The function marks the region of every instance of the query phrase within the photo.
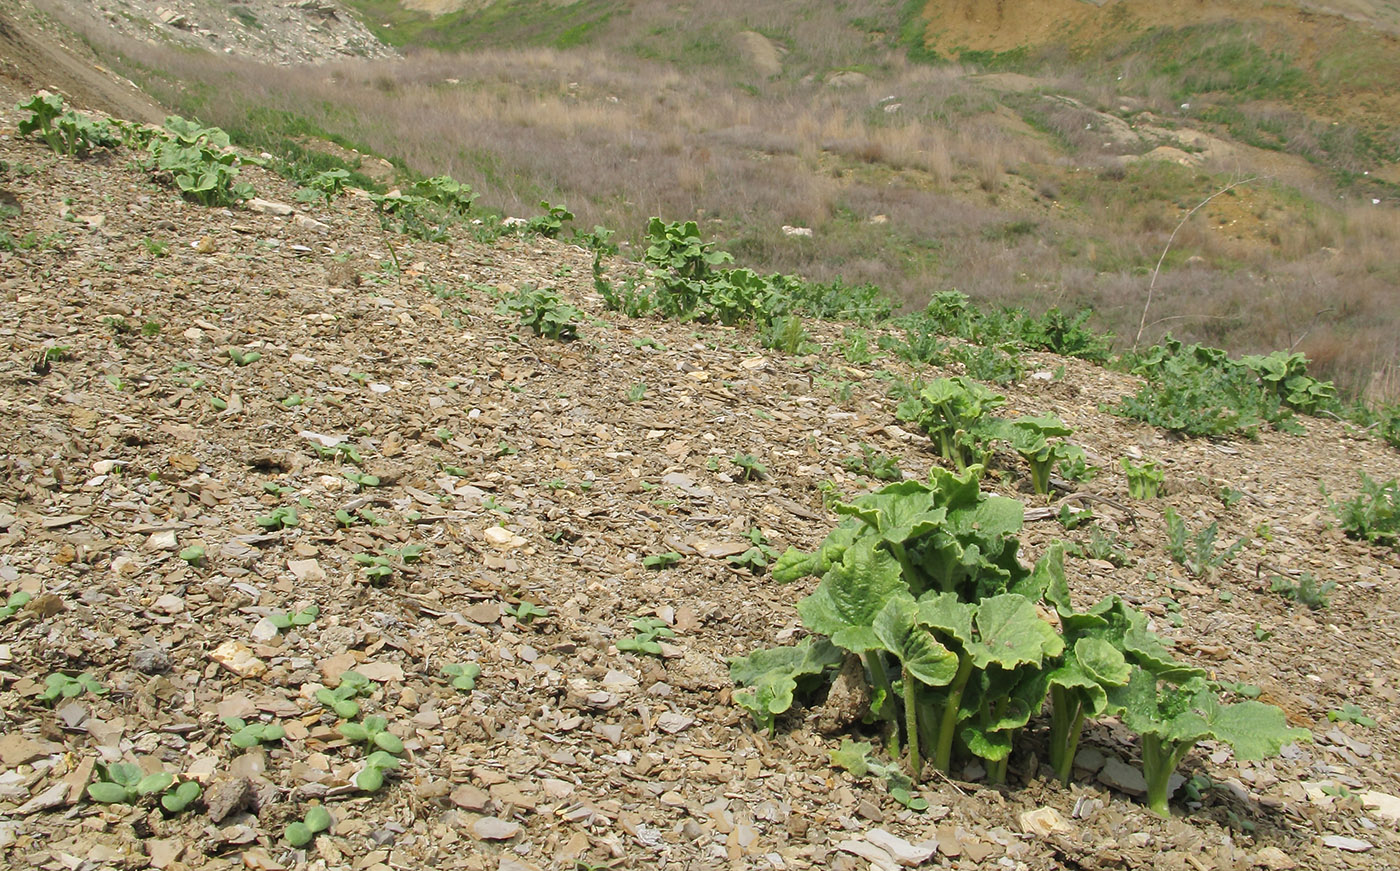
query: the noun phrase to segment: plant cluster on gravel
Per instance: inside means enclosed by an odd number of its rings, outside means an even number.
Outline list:
[[[1179,662],[1148,625],[1147,616],[1113,595],[1082,612],[1073,607],[1063,565],[1063,545],[1054,544],[1031,570],[1016,557],[1024,509],[1018,501],[979,490],[983,467],[971,464],[961,476],[935,467],[928,482],[903,481],[833,507],[845,519],[812,554],[789,549],[773,569],[775,581],[820,577],[816,590],[796,604],[805,628],[814,635],[799,646],[760,651],[731,661],[736,703],[751,711],[758,725],[771,731],[802,689],[819,683],[849,655],[861,657],[871,689],[870,714],[883,722],[890,745],[904,748],[907,776],[919,782],[927,760],[939,772],[952,773],[955,753],[980,759],[992,783],[1002,783],[1019,735],[1050,699],[1051,713],[1048,755],[1057,774],[1067,783],[1086,718],[1117,717],[1139,736],[1149,808],[1167,816],[1170,777],[1190,749],[1206,738],[1229,743],[1242,760],[1276,755],[1284,744],[1310,738],[1308,731],[1288,727],[1281,710],[1255,701],[1223,704],[1200,670]]]

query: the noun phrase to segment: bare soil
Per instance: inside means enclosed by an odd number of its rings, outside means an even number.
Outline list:
[[[1043,719],[1025,733],[1006,788],[986,787],[971,770],[922,784],[931,809],[917,814],[828,763],[842,736],[817,733],[821,707],[795,711],[767,738],[731,703],[726,658],[802,636],[794,606],[811,582],[784,587],[725,560],[758,528],[775,547],[814,547],[836,520],[823,504],[824,481],[852,494],[871,486],[841,464],[868,442],[917,477],[935,461],[926,438],[899,428],[880,372],[912,376],[901,363],[847,364],[839,324],[808,325],[823,350],[800,358],[763,350],[750,330],[627,319],[604,309],[591,284],[589,251],[536,237],[429,244],[383,234],[368,201],[353,195],[291,217],[190,205],[133,166],[125,152],[75,162],[15,136],[16,112],[0,108],[2,183],[22,210],[5,227],[40,244],[0,255],[0,594],[31,592],[32,603],[0,626],[0,866],[19,868],[895,868],[879,843],[922,845],[928,866],[957,868],[1393,868],[1400,865],[1396,649],[1400,559],[1335,530],[1322,491],[1350,497],[1363,470],[1379,480],[1400,476],[1400,453],[1337,422],[1306,418],[1306,436],[1265,433],[1257,442],[1180,441],[1100,410],[1137,386],[1132,378],[1070,359],[1032,354],[1034,377],[1005,389],[1012,412],[1060,414],[1103,471],[1079,491],[1128,550],[1130,566],[1070,559],[1072,586],[1082,604],[1116,592],[1140,604],[1184,657],[1224,681],[1251,683],[1316,738],[1264,763],[1238,763],[1224,746],[1203,745],[1183,767],[1217,784],[1161,820],[1144,809],[1118,769],[1136,765],[1135,739],[1111,721],[1090,729],[1074,784],[1062,788],[1043,765]],[[402,770],[372,795],[350,785],[365,758],[313,695],[352,667],[375,682],[365,712],[384,716],[407,748]],[[202,781],[206,799],[186,814],[86,800],[96,762],[125,761]],[[536,338],[495,310],[498,295],[529,284],[551,286],[586,313],[575,343]],[[1170,505],[1195,528],[1219,521],[1222,543],[1245,537],[1244,553],[1211,578],[1190,578],[1166,556],[1163,511]],[[1304,571],[1336,584],[1327,609],[1312,611],[1269,590],[1270,574]],[[1132,502],[1116,463],[1124,455],[1152,458],[1168,469],[1164,498]],[[636,616],[656,616],[676,632],[660,658],[617,650]],[[48,674],[91,672],[110,692],[45,704],[37,700]],[[222,716],[282,723],[286,739],[246,751],[232,747]],[[305,851],[291,848],[282,831],[322,801],[336,822]],[[355,555],[388,554],[412,543],[424,552],[374,585]],[[1035,519],[1022,536],[1030,560],[1054,539],[1087,537]],[[268,615],[316,604],[321,614],[307,627],[271,632]],[[1007,457],[987,486],[1026,499],[1023,469]],[[245,172],[262,197],[292,203],[289,183],[255,168]],[[441,667],[471,661],[483,669],[472,692],[452,688]],[[268,531],[256,519],[294,505],[299,524]],[[1053,808],[1063,826],[1039,835],[1025,812]],[[1327,719],[1346,702],[1360,706],[1376,727]],[[769,475],[744,481],[732,457],[756,455]],[[524,601],[547,607],[549,616],[524,623],[506,611]],[[641,559],[667,550],[683,554],[676,567],[649,571]],[[314,447],[353,445],[362,469]],[[195,566],[178,555],[195,544],[208,556]],[[359,487],[345,473],[373,473],[379,486]],[[228,349],[261,358],[238,366]],[[343,528],[337,509],[362,520]],[[1227,508],[1222,487],[1243,495]]]

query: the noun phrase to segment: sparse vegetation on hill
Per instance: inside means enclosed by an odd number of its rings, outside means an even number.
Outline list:
[[[371,27],[392,23],[399,44],[471,42],[465,56],[416,53],[407,60],[274,69],[238,59],[167,51],[90,34],[118,66],[182,112],[227,129],[236,142],[307,160],[307,137],[327,137],[394,160],[406,179],[445,173],[472,183],[486,209],[522,214],[541,200],[568,203],[582,226],[609,226],[635,247],[648,216],[691,217],[755,270],[878,285],[900,302],[918,309],[936,292],[955,288],[984,303],[1009,304],[1032,311],[1091,309],[1096,331],[1134,335],[1148,277],[1182,214],[1229,183],[1255,178],[1212,202],[1177,232],[1158,280],[1147,339],[1173,334],[1242,354],[1286,348],[1303,352],[1348,396],[1392,396],[1399,327],[1389,301],[1400,222],[1371,143],[1389,142],[1388,113],[1371,114],[1371,134],[1319,104],[1306,110],[1323,127],[1285,131],[1291,151],[1265,147],[1194,110],[1181,110],[1176,91],[1148,82],[1176,82],[1207,70],[1185,56],[1227,44],[1239,49],[1215,88],[1241,78],[1259,93],[1209,104],[1272,125],[1260,114],[1291,79],[1283,73],[1264,75],[1281,49],[1269,43],[1251,55],[1250,31],[1211,18],[1184,40],[1159,39],[1094,68],[1091,56],[1061,64],[1052,50],[1023,60],[1026,74],[978,75],[978,67],[911,64],[904,53],[918,27],[915,5],[868,1],[854,6],[711,5],[703,18],[686,16],[672,4],[570,4],[560,18],[547,15],[546,4],[476,4],[436,18],[382,4],[364,13]],[[1336,153],[1317,162],[1297,149],[1321,135]],[[558,44],[569,18],[590,22],[576,41]],[[515,27],[529,28],[534,48],[521,48]],[[1335,65],[1318,59],[1308,81]],[[812,236],[789,234],[782,227],[811,228]],[[1187,55],[1162,55],[1171,44]]]
[[[1038,871],[1117,858],[1122,865],[1392,868],[1400,861],[1400,784],[1393,684],[1399,405],[1348,403],[1298,350],[1244,355],[1155,333],[1122,354],[1090,310],[938,289],[903,307],[861,273],[774,271],[729,223],[645,209],[639,226],[573,223],[590,210],[540,192],[534,216],[503,218],[484,185],[407,161],[390,180],[349,147],[371,130],[329,97],[306,116],[268,100],[254,126],[226,131],[172,115],[160,127],[107,118],[0,84],[1,320],[12,324],[0,361],[0,494],[0,806],[0,859],[26,867],[75,867],[84,860],[166,867],[509,866],[654,868],[760,863],[812,869],[1002,861]],[[818,170],[838,201],[876,180],[987,210],[967,250],[1027,252],[1075,224],[1017,218],[1032,163],[928,183],[925,168],[824,144],[794,161],[792,180]],[[1222,179],[1135,162],[1099,177],[1195,209]],[[248,67],[151,53],[138,66],[157,80],[153,57],[246,85]],[[878,85],[847,102],[779,70],[762,83],[856,108]],[[703,40],[671,61],[723,81]],[[247,121],[238,103],[198,88],[183,95]],[[846,21],[892,52],[911,34]],[[956,70],[910,74],[983,97]],[[826,224],[784,235],[784,245],[816,245]],[[730,106],[779,106],[776,91],[732,99]],[[558,104],[576,122],[576,88],[562,84]],[[343,125],[336,151],[305,137]],[[521,28],[544,8],[511,3]],[[282,143],[270,160],[236,144]],[[889,123],[868,110],[859,135]],[[926,276],[948,266],[932,245]],[[415,112],[437,104],[426,80]]]

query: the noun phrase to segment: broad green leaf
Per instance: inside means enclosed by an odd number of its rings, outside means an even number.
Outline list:
[[[797,609],[809,631],[829,636],[833,643],[854,653],[860,653],[879,647],[880,643],[870,626],[874,617],[893,594],[908,591],[898,560],[886,550],[876,548],[877,540],[870,536],[858,541],[844,552],[841,564],[832,566],[814,592],[797,603]]]
[[[142,778],[141,768],[133,763],[114,763],[106,768],[106,778],[121,785],[134,787]]]
[[[384,774],[380,768],[373,766],[368,766],[355,776],[354,784],[357,788],[369,792],[375,792],[383,786],[384,780]]]
[[[874,619],[873,630],[886,650],[895,655],[906,670],[920,681],[931,686],[942,686],[950,683],[957,674],[959,662],[958,655],[943,646],[929,629],[918,622],[919,607],[911,595],[906,593],[892,596]]]
[[[392,754],[384,750],[377,750],[366,756],[366,764],[370,766],[384,770],[395,770],[399,769],[401,762],[399,758]]]
[[[1005,758],[1009,755],[1012,748],[1013,733],[1009,731],[989,730],[974,722],[969,722],[960,729],[959,735],[972,754],[982,759],[995,762]]]
[[[1073,649],[1073,655],[1087,674],[1098,683],[1105,686],[1125,686],[1130,679],[1132,670],[1121,651],[1108,641],[1093,636],[1076,640]]]
[[[402,741],[398,736],[386,731],[382,731],[373,733],[373,743],[380,748],[392,754],[402,753],[404,750],[404,745]]]
[[[807,638],[797,646],[758,650],[746,657],[735,657],[730,660],[730,675],[735,684],[744,687],[733,694],[734,702],[752,713],[759,728],[771,728],[774,716],[790,709],[800,678],[821,675],[829,668],[839,665],[843,658],[842,652],[825,639]]]
[[[840,748],[829,752],[830,760],[833,766],[847,770],[856,778],[865,777],[869,769],[869,755],[873,746],[868,742],[857,742],[845,737],[842,742]]]
[[[170,813],[179,813],[185,810],[200,796],[202,789],[196,781],[183,781],[171,791],[161,797],[161,806]]]
[[[370,733],[364,725],[351,722],[340,724],[339,732],[346,740],[357,743],[364,742],[369,740]]]
[[[1124,724],[1139,734],[1158,736],[1165,744],[1188,747],[1201,740],[1214,739],[1230,744],[1240,760],[1257,760],[1276,754],[1284,744],[1312,738],[1309,730],[1288,728],[1283,711],[1253,700],[1224,706],[1203,678],[1194,678],[1179,686],[1159,684],[1159,679],[1143,668],[1135,668],[1126,686],[1109,690],[1110,704],[1120,710]]]
[[[838,503],[832,507],[836,513],[856,517],[876,531],[884,541],[899,544],[917,538],[940,526],[946,517],[946,510],[934,503],[938,494],[927,485],[918,481],[903,481],[888,485],[875,492],[858,498],[851,503]]]
[[[918,619],[924,626],[944,632],[966,647],[974,641],[973,618],[977,609],[976,605],[962,602],[956,593],[927,593],[920,597]]]
[[[984,668],[994,663],[1006,669],[1022,664],[1038,665],[1047,657],[1058,656],[1064,649],[1063,639],[1049,623],[1041,619],[1033,603],[1023,596],[1008,593],[984,599],[978,606],[975,623],[979,638],[977,642],[968,648],[976,668]]]
[[[1044,600],[1054,605],[1062,618],[1067,613],[1072,613],[1072,607],[1064,565],[1064,543],[1056,540],[1048,546],[1043,556],[1036,563],[1030,575],[1025,581],[1014,584],[1010,592],[1018,593],[1033,601]]]

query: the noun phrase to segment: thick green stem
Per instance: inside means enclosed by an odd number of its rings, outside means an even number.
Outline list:
[[[918,682],[906,665],[903,669],[904,707],[909,774],[916,783],[921,780],[921,762],[919,746],[918,717]]]
[[[1064,785],[1069,785],[1072,776],[1073,765],[1085,715],[1084,707],[1077,693],[1066,687],[1052,686],[1050,691],[1052,704],[1051,717],[1050,747],[1051,763],[1056,775]]]
[[[937,769],[945,773],[949,772],[953,741],[956,730],[961,699],[972,672],[973,665],[971,656],[965,653],[960,655],[959,668],[949,688],[939,725],[938,740],[934,758],[934,763]]]
[[[918,572],[910,559],[902,542],[889,542],[890,550],[899,562],[904,580],[909,586],[915,597],[922,591],[918,589],[921,585],[915,582],[922,578],[922,573]]]
[[[1143,772],[1147,787],[1147,801],[1149,809],[1163,817],[1170,817],[1170,812],[1168,802],[1171,777],[1180,759],[1190,750],[1191,744],[1184,745],[1164,744],[1158,735],[1142,735],[1142,750]]]
[[[1034,492],[1038,495],[1048,495],[1050,491],[1050,478],[1052,467],[1052,460],[1040,461],[1032,457],[1027,456]]]
[[[986,765],[987,773],[987,782],[991,785],[999,785],[1004,783],[1006,778],[1009,761],[1009,754],[998,760],[984,760]]]
[[[876,650],[869,650],[862,654],[865,664],[871,675],[872,681],[876,689],[883,692],[883,700],[879,715],[883,719],[891,719],[890,708],[893,692],[889,676],[880,651]]]

